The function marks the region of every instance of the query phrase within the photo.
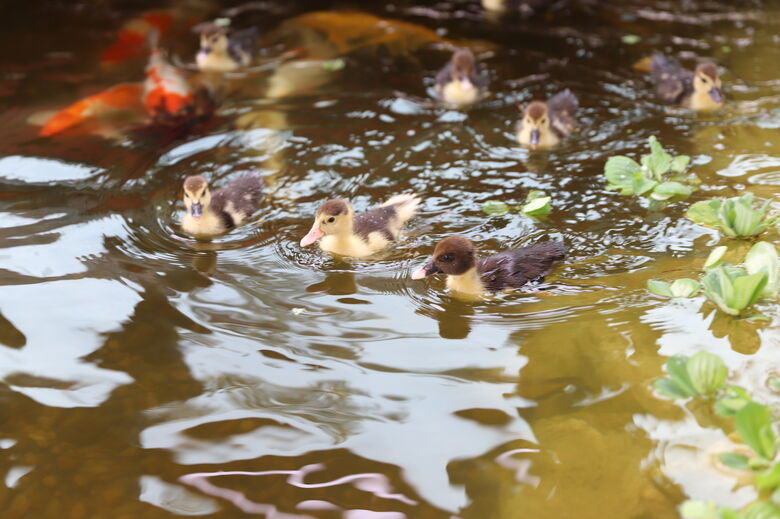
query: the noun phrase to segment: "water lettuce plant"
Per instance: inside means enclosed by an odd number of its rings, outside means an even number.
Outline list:
[[[649,139],[650,154],[643,156],[639,163],[627,156],[615,156],[608,159],[604,168],[604,173],[608,183],[607,189],[619,191],[623,195],[639,195],[648,196],[655,200],[662,201],[677,197],[686,197],[691,194],[699,182],[697,177],[692,174],[684,174],[690,162],[690,157],[685,155],[673,156],[666,152],[656,137],[652,135]]]
[[[681,298],[694,297],[701,292],[722,311],[730,315],[738,316],[743,314],[762,298],[775,298],[780,288],[780,260],[775,246],[767,242],[758,242],[748,251],[742,266],[735,266],[722,261],[727,248],[723,246],[713,249],[705,262],[705,271],[699,282],[689,278],[679,279],[671,283],[657,280],[648,280],[647,289],[654,294],[665,297]]]
[[[550,203],[552,198],[544,192],[539,190],[531,190],[528,194],[525,203],[518,208],[527,216],[541,216],[549,214],[551,211]],[[513,207],[501,201],[493,200],[489,200],[484,203],[482,207],[483,212],[489,215],[503,215],[508,213]]]
[[[754,197],[752,193],[745,193],[744,195],[725,199],[721,198],[716,198],[706,201],[697,202],[688,209],[686,216],[695,223],[718,229],[729,237],[745,237],[758,235],[775,223],[780,215],[769,213],[770,200],[766,201],[757,208],[754,207]]]
[[[751,484],[756,488],[758,498],[741,510],[720,506],[714,503],[691,500],[685,501],[680,508],[681,515],[687,519],[780,519],[780,461],[778,457],[778,444],[777,425],[770,408],[754,400],[744,388],[725,384],[728,374],[726,365],[720,357],[709,352],[701,351],[690,357],[676,355],[668,359],[666,366],[667,376],[656,381],[654,387],[659,395],[672,399],[705,398],[712,402],[715,413],[723,417],[733,419],[733,427],[739,439],[747,448],[739,452],[724,452],[719,455],[719,462],[733,470],[744,471],[752,474]]]

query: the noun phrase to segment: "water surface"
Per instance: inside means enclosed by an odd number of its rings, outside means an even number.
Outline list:
[[[695,276],[718,235],[681,217],[689,202],[748,190],[772,198],[780,181],[780,81],[775,77],[780,13],[770,2],[658,2],[576,2],[531,19],[496,25],[469,2],[399,3],[371,6],[372,13],[438,30],[440,36],[477,45],[490,72],[493,97],[466,113],[441,109],[427,101],[435,72],[448,58],[441,45],[424,45],[405,55],[373,47],[345,55],[345,67],[303,95],[269,99],[261,78],[245,78],[211,119],[186,128],[139,128],[110,135],[75,131],[52,138],[38,138],[34,114],[59,108],[117,82],[141,79],[143,63],[106,71],[96,59],[123,22],[154,5],[45,3],[3,7],[3,15],[15,21],[0,52],[0,389],[1,507],[5,517],[170,517],[174,515],[374,518],[633,517],[674,518],[680,501],[694,497],[738,506],[752,496],[710,465],[709,452],[724,435],[675,404],[656,397],[650,388],[668,356],[706,350],[721,354],[742,383],[770,405],[779,398],[759,382],[777,372],[778,305],[761,306],[771,323],[734,323],[702,300],[663,301],[643,290],[647,279]],[[563,239],[571,248],[569,257],[542,286],[470,304],[447,295],[443,280],[411,281],[408,277],[442,236],[465,234],[486,254],[542,239]],[[359,211],[408,190],[423,194],[424,204],[397,247],[367,261],[343,262],[297,244],[324,198],[349,196]],[[194,172],[206,173],[217,186],[244,172],[262,173],[269,188],[251,223],[211,242],[191,241],[178,230],[182,178]],[[605,190],[601,172],[607,156],[643,153],[650,134],[677,153],[691,154],[701,191],[660,211]],[[712,57],[722,66],[730,104],[722,113],[700,116],[664,108],[652,95],[645,77],[630,66],[656,49],[686,58]],[[580,97],[582,129],[555,151],[529,153],[513,143],[518,104],[562,90],[570,87]],[[553,194],[553,214],[541,222],[516,214],[488,218],[479,208],[487,199],[520,203],[532,188]],[[299,12],[330,7],[315,3],[259,11],[258,22],[268,31]],[[179,42],[186,61],[195,42]],[[621,41],[627,33],[641,37],[634,46]]]

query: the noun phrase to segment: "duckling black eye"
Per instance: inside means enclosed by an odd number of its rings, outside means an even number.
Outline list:
[[[440,261],[445,262],[451,262],[454,258],[453,254],[449,253],[448,253],[441,255],[439,258]]]
[[[327,222],[329,223],[333,223],[335,221],[335,217],[331,216],[332,217],[328,218]]]

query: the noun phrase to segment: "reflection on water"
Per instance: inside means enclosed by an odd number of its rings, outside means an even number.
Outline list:
[[[780,395],[757,383],[775,372],[779,314],[775,304],[759,308],[772,322],[744,323],[719,314],[701,298],[679,301],[658,300],[643,289],[648,278],[694,276],[719,236],[684,219],[685,201],[654,212],[636,200],[605,191],[601,171],[606,157],[619,153],[640,155],[650,134],[678,153],[690,153],[703,184],[692,200],[747,190],[772,198],[780,177],[780,85],[775,74],[777,9],[720,2],[571,2],[531,20],[488,21],[476,2],[453,2],[371,5],[375,15],[410,22],[390,40],[362,34],[340,72],[320,66],[346,49],[290,22],[284,27],[296,37],[281,45],[310,45],[310,56],[249,77],[209,78],[224,100],[215,116],[186,128],[152,127],[99,133],[88,127],[53,138],[37,138],[39,116],[120,81],[138,81],[144,64],[100,68],[95,51],[111,43],[117,27],[140,11],[105,2],[87,9],[54,1],[0,8],[17,21],[10,34],[25,44],[0,48],[0,214],[0,406],[4,517],[168,517],[172,515],[379,518],[571,517],[676,517],[676,505],[688,496],[738,505],[750,496],[710,461],[723,440],[711,418],[655,398],[649,388],[668,356],[706,350],[720,354],[761,401],[780,404]],[[548,238],[564,240],[572,249],[565,263],[538,287],[469,304],[446,295],[443,280],[410,281],[409,274],[443,236],[464,233],[486,254]],[[425,203],[397,246],[371,260],[343,261],[297,245],[322,199],[344,195],[361,211],[396,192],[421,192]],[[260,209],[247,225],[209,242],[190,239],[178,229],[182,177],[204,172],[216,186],[251,170],[262,174],[268,187]],[[631,63],[659,48],[686,58],[711,56],[724,66],[731,103],[722,113],[698,116],[661,107]],[[582,130],[551,152],[530,152],[514,145],[517,104],[561,90],[570,87],[581,99]],[[449,56],[448,41],[471,42],[491,72],[492,98],[466,113],[440,109],[427,99],[434,74]],[[519,204],[533,188],[552,193],[553,213],[540,223],[517,213],[488,217],[479,209],[490,198]],[[246,16],[269,34],[286,19],[328,3],[311,1],[284,8],[258,2]],[[183,62],[193,52],[194,41],[175,46]],[[640,36],[635,46],[620,41],[625,33]],[[216,11],[205,1],[193,12]]]

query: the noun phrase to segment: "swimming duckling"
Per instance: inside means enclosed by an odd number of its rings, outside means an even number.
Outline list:
[[[578,99],[570,90],[566,89],[552,97],[547,102],[533,101],[523,109],[523,118],[517,127],[517,138],[520,144],[527,146],[533,149],[551,147],[557,145],[562,138],[570,134],[576,129],[577,123],[573,116],[578,107]]]
[[[468,240],[460,236],[449,236],[438,243],[431,259],[411,275],[411,279],[421,279],[434,274],[443,273],[447,275],[447,287],[452,291],[474,297],[481,297],[487,292],[494,292],[519,287],[531,281],[539,281],[550,272],[553,262],[564,258],[567,248],[563,243],[551,241],[538,243],[525,247],[510,250],[483,258],[478,258],[473,244]]]
[[[684,69],[676,59],[659,54],[652,56],[651,65],[651,76],[656,85],[657,94],[667,103],[699,111],[705,111],[718,109],[722,107],[725,101],[721,87],[721,82],[717,67],[711,62],[702,63],[697,66],[694,72]]]
[[[231,31],[228,27],[212,22],[197,25],[195,29],[200,32],[200,49],[196,56],[196,62],[200,70],[205,71],[227,72],[236,70],[249,65],[254,57],[255,49],[259,35],[256,27],[252,27],[238,31]]]
[[[364,257],[379,251],[398,238],[400,231],[405,222],[412,218],[420,201],[419,196],[412,194],[400,194],[392,197],[379,206],[364,213],[355,215],[351,204],[345,199],[328,200],[318,208],[312,228],[300,243],[303,248],[319,240],[321,250],[345,256]]]
[[[481,70],[475,57],[469,49],[460,49],[454,52],[450,61],[439,72],[436,77],[436,92],[440,99],[450,106],[461,108],[476,103],[483,99],[487,93],[488,79],[486,74]]]
[[[205,177],[201,175],[194,175],[186,178],[184,182],[184,199],[186,211],[181,223],[183,230],[189,234],[196,236],[208,236],[220,234],[240,224],[257,209],[257,204],[262,194],[263,180],[257,175],[246,175],[235,180],[226,186],[211,193]]]

